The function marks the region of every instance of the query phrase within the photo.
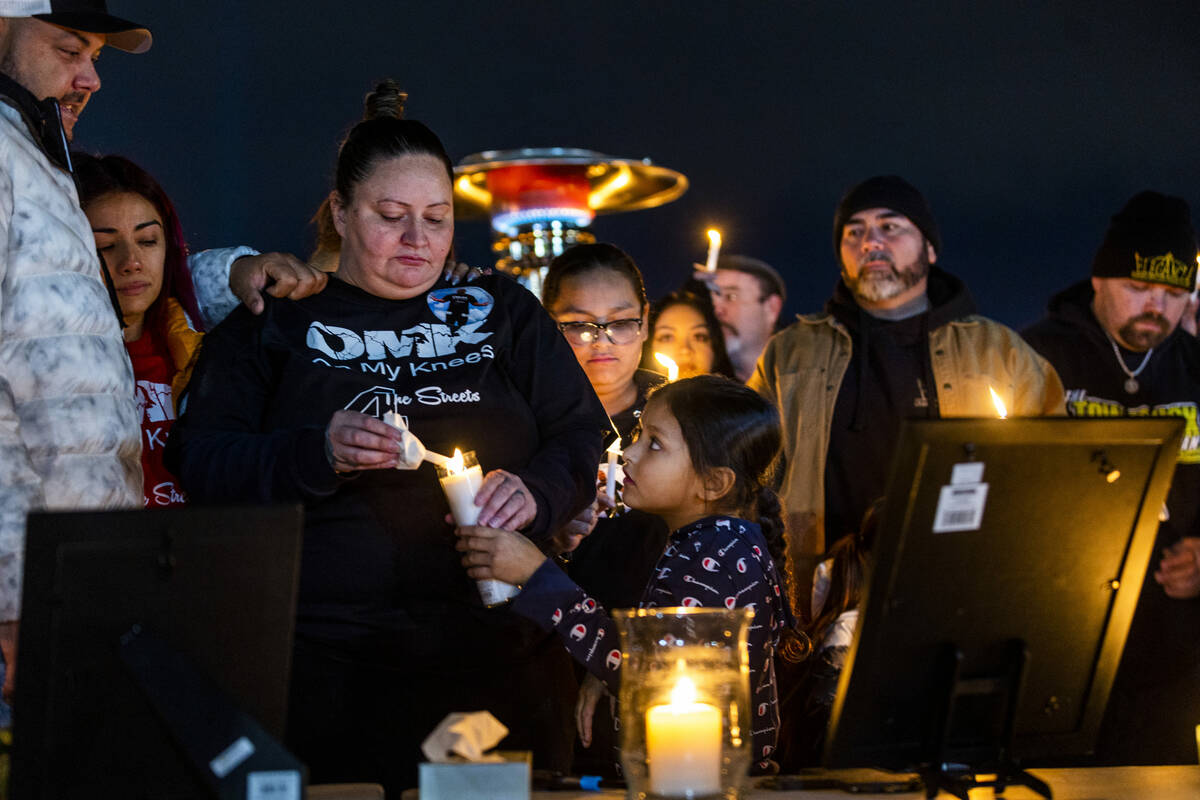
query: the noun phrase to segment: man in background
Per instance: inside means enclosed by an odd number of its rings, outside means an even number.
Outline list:
[[[989,387],[997,391],[1013,417],[1062,413],[1062,386],[1052,367],[1012,330],[979,314],[964,282],[935,265],[941,254],[941,239],[932,211],[922,194],[897,175],[867,179],[847,192],[834,212],[833,243],[841,277],[824,311],[802,317],[769,340],[749,385],[774,402],[781,413],[784,437],[781,496],[785,510],[789,582],[794,610],[806,617],[813,570],[831,542],[859,529],[866,509],[884,493],[888,468],[903,419],[995,416]]]
[[[710,291],[715,314],[723,329],[726,348],[739,380],[746,381],[753,375],[756,363],[775,328],[786,298],[786,287],[778,272],[766,262],[743,255],[724,255],[719,257],[715,273],[698,273],[706,282]]]
[[[1194,728],[1200,721],[1200,391],[1200,342],[1183,328],[1197,278],[1197,246],[1190,210],[1183,199],[1146,190],[1132,197],[1113,219],[1094,259],[1090,276],[1052,297],[1046,318],[1023,332],[1026,339],[1055,366],[1066,388],[1066,410],[1071,416],[1088,418],[1175,416],[1186,422],[1173,482],[1098,742],[1096,758],[1104,764],[1164,764],[1196,762]]]

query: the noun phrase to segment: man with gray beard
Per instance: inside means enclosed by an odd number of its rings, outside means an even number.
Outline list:
[[[785,433],[782,496],[785,512],[789,579],[794,610],[806,615],[813,569],[830,543],[858,529],[867,506],[884,493],[887,471],[903,418],[992,417],[997,413],[988,388],[994,389],[1013,417],[1063,413],[1063,387],[1054,369],[1011,329],[976,314],[974,302],[962,281],[935,266],[942,246],[933,214],[921,193],[898,176],[878,176],[853,187],[841,200],[834,217],[833,241],[842,276],[823,312],[803,316],[769,341],[748,384],[776,404],[780,411]]]

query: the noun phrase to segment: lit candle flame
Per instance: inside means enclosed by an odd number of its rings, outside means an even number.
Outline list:
[[[705,267],[705,271],[714,273],[717,268],[717,262],[722,241],[720,232],[715,229],[710,229],[706,232],[709,239],[709,245]]]
[[[675,361],[665,354],[660,352],[654,352],[654,359],[667,370],[668,382],[673,382],[678,379],[679,373],[679,368]]]
[[[607,453],[617,456],[621,456],[622,452],[620,448],[620,439],[616,439],[606,450]]]
[[[681,676],[670,693],[670,705],[678,707],[691,705],[696,703],[698,695],[696,687],[693,681],[688,676]]]
[[[1006,419],[1008,414],[1007,408],[995,390],[990,386],[988,386],[991,398],[996,410],[997,416],[1001,419]]]
[[[463,454],[459,448],[455,448],[453,455],[445,465],[447,470],[451,474],[460,474],[465,471]]]

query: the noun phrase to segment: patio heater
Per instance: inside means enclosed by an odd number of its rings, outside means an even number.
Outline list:
[[[493,248],[497,268],[512,275],[539,297],[549,261],[574,244],[595,242],[595,236],[588,229],[596,215],[656,207],[671,202],[683,194],[689,185],[685,175],[652,163],[650,159],[620,159],[585,149],[552,147],[481,152],[465,157],[455,169],[455,214],[458,219],[489,218],[493,232]]]

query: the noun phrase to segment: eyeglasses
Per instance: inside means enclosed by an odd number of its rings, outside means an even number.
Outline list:
[[[556,325],[569,342],[576,345],[585,345],[598,342],[602,331],[613,345],[623,345],[633,343],[641,332],[642,318],[629,318],[615,320],[605,323],[583,322],[561,322]]]

